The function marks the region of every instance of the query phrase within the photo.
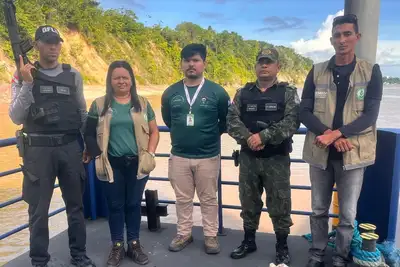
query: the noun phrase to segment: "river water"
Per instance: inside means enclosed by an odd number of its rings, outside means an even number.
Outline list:
[[[378,121],[378,128],[400,128],[400,120],[398,116],[400,109],[400,87],[389,86],[385,88]],[[27,229],[0,241],[0,266],[28,250],[29,242],[29,233]],[[0,210],[0,233],[4,233],[13,229],[20,225],[27,223],[27,205],[22,201]],[[22,177],[20,173],[0,178],[0,203],[12,198],[20,196],[21,192]],[[0,139],[13,137],[15,132],[19,127],[13,124],[8,116],[8,102],[0,102]],[[19,167],[21,161],[14,146],[0,149],[0,172]],[[291,181],[293,185],[309,185],[308,165],[299,163],[293,163]],[[160,88],[156,90],[144,88],[143,90],[138,89],[140,94],[147,96],[155,111],[158,124],[163,125],[160,112],[160,103],[161,93]],[[294,210],[310,210],[310,191],[294,190],[292,193]],[[149,181],[147,189],[158,189],[159,199],[176,199],[169,183],[163,182]],[[65,211],[49,219],[50,233],[51,237],[66,229],[67,225]],[[241,229],[242,225],[239,210],[224,210],[224,227],[236,229]],[[299,235],[309,232],[309,221],[307,216],[293,215],[293,219],[295,224],[292,228],[292,234]],[[222,188],[224,204],[240,205],[237,187],[228,185]],[[223,180],[238,181],[238,170],[231,161],[222,161],[222,168]],[[235,142],[226,133],[222,138],[222,155],[231,155]],[[161,153],[169,153],[170,149],[169,133],[161,133],[159,146],[156,152]],[[94,87],[87,87],[85,91],[88,106],[96,96],[104,94],[104,88]],[[157,166],[152,175],[165,177],[167,173],[167,158],[158,158]],[[292,154],[292,158],[301,158],[304,136],[294,136],[294,150]],[[64,206],[59,189],[55,189],[50,211],[60,208]],[[260,231],[272,232],[272,225],[267,213],[263,213],[260,224]],[[170,215],[162,220],[165,222],[176,223],[175,206],[170,205],[168,211]],[[194,214],[195,225],[201,225],[201,216],[198,207],[194,207]],[[230,95],[234,95],[234,90],[228,90]],[[301,95],[301,89],[298,94]],[[65,244],[67,250],[68,244]]]

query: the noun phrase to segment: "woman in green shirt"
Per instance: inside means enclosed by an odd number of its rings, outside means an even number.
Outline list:
[[[85,134],[86,149],[83,161],[87,162],[92,158],[96,158],[96,166],[104,162],[110,166],[110,173],[106,178],[97,176],[102,182],[108,205],[110,234],[113,245],[107,262],[108,266],[119,266],[125,254],[135,262],[143,265],[149,262],[147,255],[142,250],[139,240],[139,235],[141,220],[141,202],[144,189],[148,179],[148,174],[143,175],[139,167],[143,159],[138,156],[144,155],[141,150],[146,150],[147,156],[154,162],[153,167],[155,166],[154,155],[159,139],[159,133],[153,109],[147,100],[137,94],[134,74],[130,65],[124,61],[116,61],[110,65],[107,76],[106,95],[93,101],[88,116]],[[126,227],[128,249],[126,254],[124,243],[124,223]],[[146,147],[142,149],[143,138],[147,133],[146,139]],[[102,144],[108,141],[108,145]]]

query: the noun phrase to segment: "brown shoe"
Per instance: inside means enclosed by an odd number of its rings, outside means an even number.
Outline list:
[[[208,237],[206,235],[204,240],[205,242],[205,249],[207,254],[218,254],[220,251],[220,247],[218,242],[217,237]]]
[[[136,240],[138,241],[134,241],[129,244],[128,245],[127,256],[132,259],[135,263],[142,265],[145,265],[149,263],[149,259],[147,255],[143,252],[143,248],[140,243],[140,241]]]
[[[108,258],[107,265],[109,267],[118,267],[123,259],[125,255],[125,251],[124,244],[121,242],[117,242],[113,245]]]
[[[193,242],[193,238],[192,235],[185,236],[181,235],[177,235],[172,241],[170,245],[169,246],[169,250],[175,252],[181,251],[183,249],[188,245]]]

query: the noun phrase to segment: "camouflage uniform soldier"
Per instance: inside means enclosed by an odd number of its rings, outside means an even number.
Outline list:
[[[227,126],[228,134],[236,140],[241,146],[239,161],[240,165],[239,174],[239,192],[242,209],[241,215],[245,234],[242,244],[231,253],[232,258],[237,259],[245,257],[248,253],[253,252],[257,249],[255,241],[255,234],[258,227],[263,203],[261,199],[264,187],[267,194],[266,204],[273,223],[277,239],[275,264],[285,263],[289,264],[290,260],[287,243],[287,237],[293,224],[290,216],[291,208],[290,169],[290,159],[289,154],[292,149],[292,137],[296,132],[300,125],[298,117],[299,107],[299,99],[296,88],[284,82],[278,82],[277,77],[280,68],[278,51],[272,48],[262,50],[257,57],[257,62],[255,67],[257,78],[256,83],[247,83],[244,88],[238,90],[230,107],[227,117]]]

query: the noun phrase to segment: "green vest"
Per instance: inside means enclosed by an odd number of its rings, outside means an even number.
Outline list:
[[[314,76],[315,92],[314,109],[313,114],[325,125],[333,130],[332,127],[336,105],[337,88],[333,80],[332,70],[328,67],[329,61],[314,65]],[[346,125],[360,117],[364,109],[364,98],[366,94],[366,90],[372,74],[373,65],[366,61],[361,59],[356,59],[356,65],[354,70],[350,77],[350,81],[343,113],[343,124]],[[343,170],[349,170],[364,167],[374,164],[375,158],[377,135],[376,123],[355,136],[347,138],[355,148],[349,152],[343,152]],[[316,136],[313,132],[307,131],[303,151],[303,159],[312,166],[323,169],[327,168],[329,148],[319,148],[314,143]]]

